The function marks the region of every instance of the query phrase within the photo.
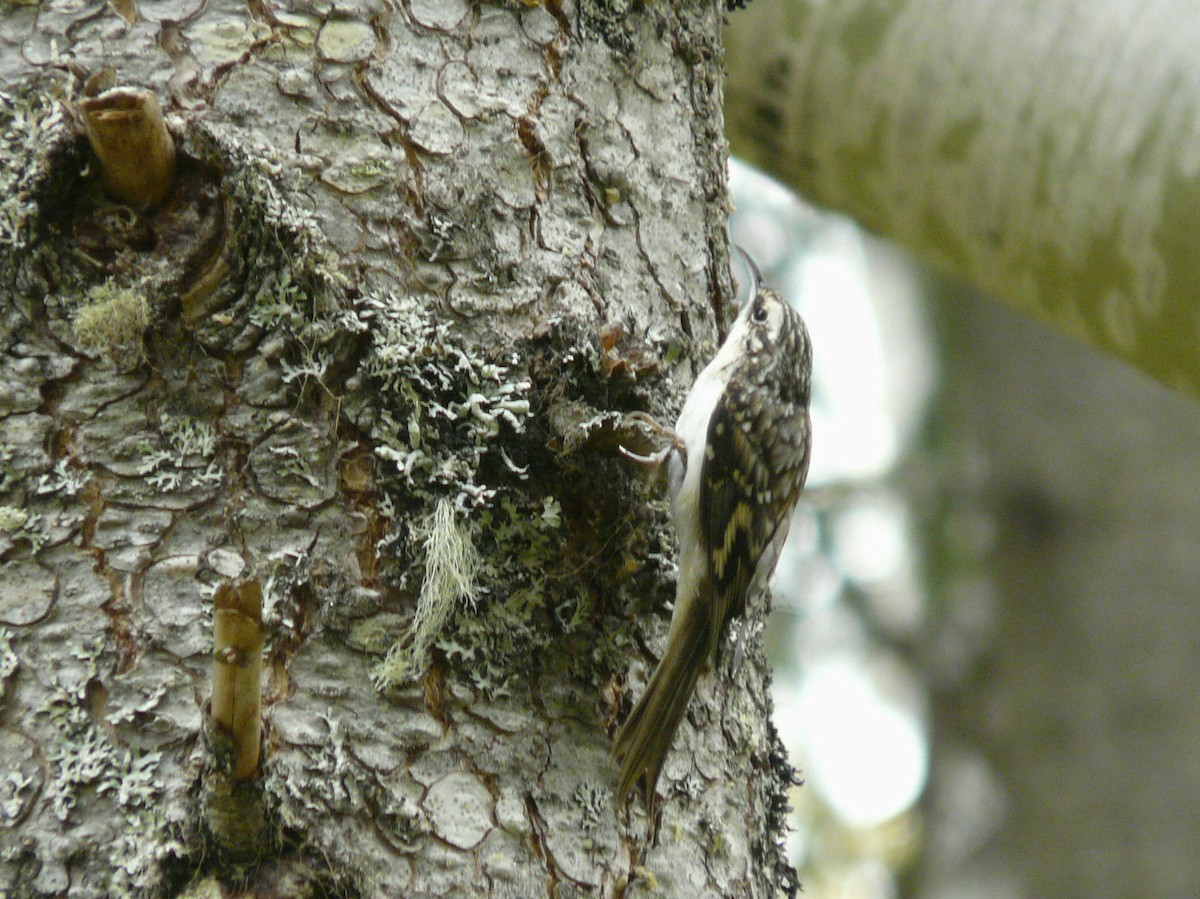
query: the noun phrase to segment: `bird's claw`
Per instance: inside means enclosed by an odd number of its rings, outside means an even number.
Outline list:
[[[669,445],[660,450],[650,454],[643,455],[631,451],[622,445],[618,445],[618,449],[621,454],[632,461],[645,465],[660,465],[668,458],[671,452],[675,449],[675,445]]]
[[[670,454],[677,451],[686,461],[686,447],[684,441],[671,429],[663,425],[647,413],[639,411],[628,413],[627,418],[638,422],[654,433],[668,441],[668,445],[656,452],[644,455],[632,452],[622,445],[617,446],[621,454],[633,461],[646,465],[660,465],[669,458]]]

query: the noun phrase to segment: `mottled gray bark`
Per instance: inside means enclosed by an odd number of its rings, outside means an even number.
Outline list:
[[[929,842],[919,878],[922,895],[1169,897],[1195,895],[1200,889],[1200,765],[1200,709],[1194,684],[1199,680],[1200,484],[1196,477],[1200,408],[1143,376],[987,301],[959,297],[943,306],[950,333],[948,432],[958,435],[940,464],[951,477],[939,504],[943,559],[957,559],[955,577],[940,573],[945,631],[932,628],[921,648],[936,687],[934,785],[928,812]],[[998,789],[989,790],[952,760],[983,759]],[[963,649],[984,643],[968,668]]]
[[[1195,220],[1200,201],[1197,17],[1189,0],[1036,0],[1030,3],[1007,0],[783,0],[754,5],[729,28],[729,121],[734,150],[824,205],[846,211],[950,273],[1192,394],[1200,390],[1200,231]]]
[[[776,750],[761,651],[704,679],[660,783],[665,799],[658,846],[645,845],[645,820],[613,810],[609,736],[661,649],[672,580],[664,500],[614,452],[632,408],[668,416],[715,345],[715,320],[728,289],[718,4],[505,4],[423,0],[294,5],[181,2],[8,6],[0,16],[0,489],[0,891],[18,895],[159,895],[244,878],[295,895],[633,895],[657,885],[670,895],[769,896],[789,877],[778,846],[786,766]],[[118,82],[158,91],[182,152],[180,192],[149,223],[105,202],[65,110],[109,64]],[[215,769],[204,720],[212,667],[212,591],[238,577],[261,583],[266,633],[264,754],[259,779],[235,788]]]

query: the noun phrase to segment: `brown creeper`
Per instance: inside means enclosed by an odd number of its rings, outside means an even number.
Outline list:
[[[811,345],[801,316],[776,292],[764,286],[755,265],[746,257],[756,280],[754,296],[741,309],[725,342],[691,388],[676,424],[670,458],[672,508],[679,549],[679,575],[667,647],[645,691],[617,736],[613,752],[621,764],[617,801],[623,801],[634,784],[641,784],[645,806],[652,818],[657,778],[700,674],[715,657],[730,620],[744,611],[748,596],[765,589],[789,529],[791,515],[808,471],[811,433],[809,413]]]

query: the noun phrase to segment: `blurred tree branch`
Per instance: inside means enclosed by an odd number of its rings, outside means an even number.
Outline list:
[[[727,125],[734,151],[818,203],[844,212],[914,251],[940,269],[1135,365],[1161,381],[1194,394],[1200,389],[1197,318],[1200,296],[1200,154],[1197,150],[1197,20],[1183,0],[1056,0],[1021,4],[984,0],[915,0],[911,2],[784,0],[758,3],[732,18],[727,34],[729,78]]]

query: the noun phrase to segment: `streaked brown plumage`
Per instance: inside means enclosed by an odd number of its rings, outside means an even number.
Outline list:
[[[725,343],[691,388],[675,427],[678,447],[671,457],[672,506],[679,547],[679,578],[667,647],[646,688],[617,736],[613,752],[621,764],[617,801],[624,801],[634,786],[640,784],[646,809],[651,815],[658,776],[699,677],[716,655],[730,620],[744,611],[748,595],[765,588],[786,537],[792,513],[807,474],[811,438],[809,412],[811,346],[802,319],[778,293],[763,286],[756,272],[756,293],[740,312]]]

